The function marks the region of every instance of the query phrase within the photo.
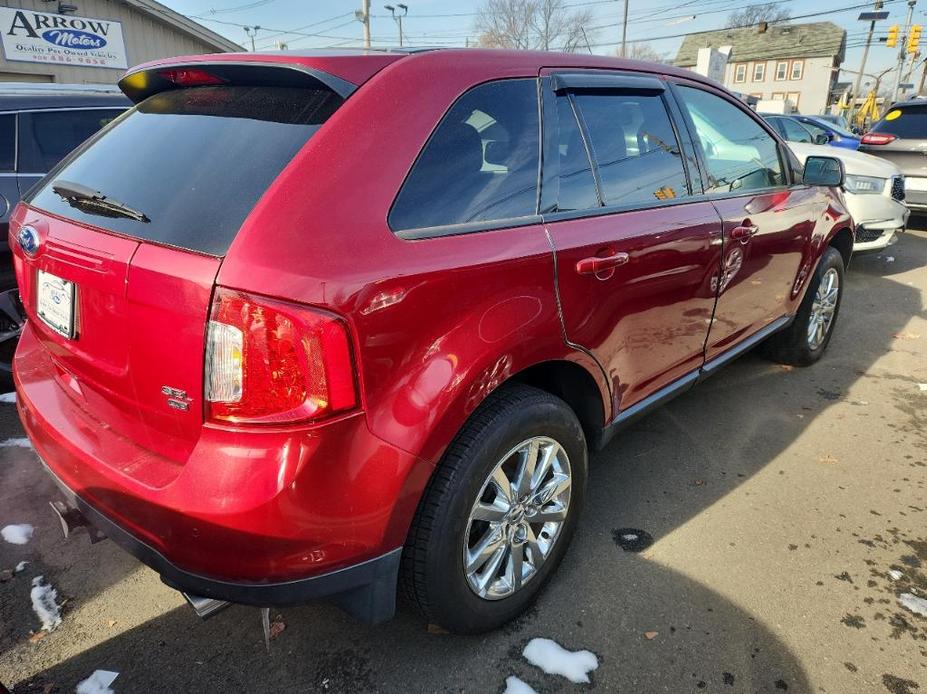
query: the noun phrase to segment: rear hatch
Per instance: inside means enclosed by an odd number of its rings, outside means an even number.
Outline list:
[[[907,181],[908,187],[914,190],[927,190],[927,105],[906,105],[890,109],[885,116],[874,124],[869,132],[862,138],[860,150],[886,159],[895,163],[906,177],[924,178],[925,182]]]
[[[139,446],[183,464],[197,442],[204,419],[203,396],[204,343],[215,279],[223,258],[253,207],[285,166],[344,100],[316,79],[304,75],[298,84],[290,74],[282,84],[249,84],[197,70],[171,70],[157,77],[170,87],[149,96],[65,160],[31,193],[17,219],[35,230],[39,243],[32,255],[17,246],[17,272],[32,330],[47,352],[58,384],[89,416]]]

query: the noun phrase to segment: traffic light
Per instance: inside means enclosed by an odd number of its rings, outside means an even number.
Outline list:
[[[886,47],[892,48],[896,46],[897,44],[899,29],[899,25],[893,25],[889,27],[888,34],[886,41]]]
[[[922,27],[921,25],[912,25],[909,32],[906,49],[908,53],[912,54],[918,52],[919,40],[921,35]]]

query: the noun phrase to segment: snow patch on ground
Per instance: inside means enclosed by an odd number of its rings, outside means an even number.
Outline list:
[[[516,676],[510,676],[506,678],[506,687],[503,694],[537,694],[536,690]]]
[[[10,438],[0,442],[0,447],[11,447],[32,448],[32,444],[28,438],[23,437],[21,438]]]
[[[16,566],[14,570],[14,574],[17,574],[25,570],[26,566],[30,563],[27,561],[20,561]]]
[[[894,569],[888,571],[888,575],[891,580],[896,581],[900,580],[902,578],[903,574],[901,571]]]
[[[909,593],[905,593],[900,595],[898,600],[901,605],[913,612],[924,617],[927,617],[927,599],[922,598]]]
[[[927,383],[917,383],[918,387],[920,391],[927,391]]]
[[[0,394],[0,403],[14,403],[18,400],[15,392],[6,393]]]
[[[0,533],[5,541],[11,544],[23,545],[29,542],[33,534],[34,530],[33,526],[28,524],[14,524],[3,527]]]
[[[111,671],[101,670],[96,670],[90,677],[80,682],[76,688],[76,694],[114,694],[114,690],[110,686],[119,673]]]
[[[588,672],[597,669],[599,663],[596,655],[588,650],[583,650],[572,652],[565,649],[553,640],[544,638],[534,638],[527,645],[523,651],[523,656],[532,664],[538,667],[547,673],[561,675],[575,683],[590,683]]]
[[[636,534],[623,534],[622,536],[621,534],[621,539],[630,542],[636,541],[638,539],[638,535]]]
[[[51,585],[43,584],[44,576],[36,576],[32,582],[31,598],[33,609],[42,623],[42,628],[47,631],[52,631],[61,624],[60,609],[56,602],[57,592]]]

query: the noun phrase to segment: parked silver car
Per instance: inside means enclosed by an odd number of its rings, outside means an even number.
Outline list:
[[[872,127],[861,139],[860,151],[881,157],[897,165],[905,176],[906,205],[915,213],[927,213],[927,99],[917,99],[907,102],[896,103]]]

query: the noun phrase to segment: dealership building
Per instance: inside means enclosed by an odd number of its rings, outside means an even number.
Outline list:
[[[127,68],[146,61],[179,55],[222,52],[242,50],[241,46],[152,0],[3,0],[0,10],[0,82],[115,83]]]

